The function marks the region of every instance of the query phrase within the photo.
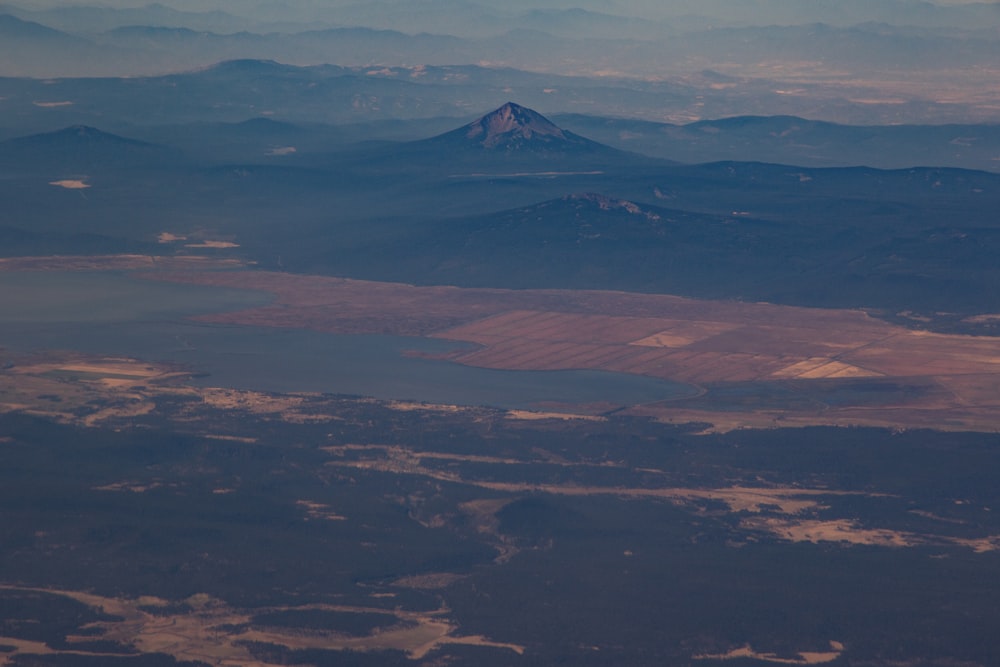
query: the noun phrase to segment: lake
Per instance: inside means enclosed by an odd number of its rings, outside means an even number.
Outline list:
[[[435,339],[377,335],[336,335],[302,330],[207,324],[188,319],[193,315],[249,308],[270,302],[271,296],[263,292],[157,282],[134,278],[123,272],[0,272],[0,346],[16,352],[57,349],[179,363],[202,375],[193,381],[202,385],[280,392],[318,392],[465,405],[488,405],[507,408],[525,408],[541,402],[634,404],[694,395],[694,387],[648,377],[597,371],[506,371],[477,368],[406,354],[410,352],[435,353],[453,349],[458,344]]]

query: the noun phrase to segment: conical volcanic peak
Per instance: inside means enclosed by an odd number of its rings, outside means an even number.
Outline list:
[[[74,125],[59,130],[16,138],[6,142],[12,145],[39,146],[50,145],[54,146],[107,145],[118,145],[149,146],[150,144],[109,133],[88,125]]]
[[[408,149],[426,159],[432,156],[447,162],[452,170],[461,162],[469,166],[494,164],[519,165],[519,169],[530,169],[531,165],[544,160],[548,171],[561,161],[567,163],[558,169],[604,169],[611,162],[626,160],[633,162],[637,157],[593,141],[557,126],[538,112],[508,101],[499,108],[466,125],[437,136],[411,143]],[[393,158],[398,161],[402,151],[393,149]]]
[[[99,166],[118,169],[127,168],[139,164],[163,166],[166,162],[178,159],[178,153],[166,147],[113,134],[85,125],[76,125],[54,131],[10,139],[0,143],[0,164],[12,164],[23,170],[58,168],[63,171],[75,169],[81,170]]]
[[[451,141],[457,141],[471,148],[509,154],[524,153],[536,155],[557,155],[582,151],[611,150],[606,147],[562,129],[534,110],[509,102],[464,127],[441,136]]]
[[[467,126],[466,136],[487,148],[492,148],[530,141],[567,141],[566,133],[539,113],[511,102],[509,102]]]

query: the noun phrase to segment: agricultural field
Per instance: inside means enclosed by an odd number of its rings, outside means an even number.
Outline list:
[[[632,413],[679,421],[706,421],[722,427],[800,425],[862,425],[997,430],[1000,423],[1000,340],[989,337],[935,333],[889,323],[857,310],[814,309],[770,304],[696,300],[670,296],[587,291],[517,290],[434,287],[259,272],[196,272],[151,274],[150,278],[219,286],[248,286],[275,293],[276,301],[264,307],[200,317],[201,321],[246,325],[303,328],[333,333],[386,333],[425,336],[475,345],[439,355],[456,363],[495,369],[522,370],[588,369],[651,376],[691,385],[696,395],[650,405],[626,406]]]

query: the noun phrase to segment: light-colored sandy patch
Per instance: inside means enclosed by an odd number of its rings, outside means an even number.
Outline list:
[[[164,244],[181,241],[187,240],[187,237],[182,235],[176,235],[172,233],[168,232],[161,232],[157,238],[158,243]]]
[[[833,361],[826,357],[812,357],[792,364],[772,373],[772,377],[781,378],[813,379],[853,377],[880,377],[884,374],[854,366],[837,361]]]
[[[56,370],[81,372],[85,373],[100,374],[106,373],[131,378],[138,378],[147,379],[164,373],[164,368],[127,359],[113,358],[106,358],[98,361],[61,364],[55,366]]]
[[[661,320],[664,325],[664,330],[641,339],[629,342],[630,345],[673,348],[678,347],[684,347],[698,341],[738,328],[739,324],[722,321],[709,321],[674,319]]]
[[[288,423],[297,424],[323,423],[337,421],[342,421],[343,417],[333,414],[328,414],[308,411],[307,409],[300,411],[290,411],[282,414],[282,420]]]
[[[258,442],[258,438],[251,437],[230,435],[212,434],[205,434],[204,437],[210,439],[251,444]]]
[[[184,247],[191,248],[200,248],[223,249],[235,248],[240,247],[239,244],[227,241],[208,240],[203,242],[185,244]]]
[[[214,408],[276,416],[289,423],[322,423],[343,419],[337,415],[326,414],[312,402],[317,394],[274,395],[218,388],[196,388],[182,384],[191,374],[167,364],[150,364],[126,358],[110,357],[104,358],[72,353],[54,352],[18,359],[14,365],[0,370],[0,412],[19,411],[54,418],[62,422],[93,426],[112,420],[125,420],[155,411],[159,396],[196,398]],[[205,437],[236,442],[256,442],[252,437],[214,432],[208,428]]]
[[[71,101],[55,101],[51,102],[41,101],[33,101],[32,104],[37,107],[44,108],[54,108],[70,106],[74,105],[75,103]]]
[[[369,452],[379,454],[378,458],[374,458],[350,462],[345,464],[391,472],[407,471],[431,476],[444,475],[450,480],[458,479],[454,473],[440,471],[423,467],[423,462],[436,460],[501,465],[522,465],[540,462],[570,467],[622,467],[622,464],[607,461],[599,462],[571,462],[554,456],[549,452],[536,448],[532,452],[539,457],[535,459],[521,459],[497,457],[485,455],[459,454],[445,452],[419,451],[396,445],[360,444],[322,446],[320,449],[334,456],[343,457],[349,452]]]
[[[216,408],[245,410],[252,413],[280,413],[300,407],[305,399],[299,396],[292,395],[278,396],[254,391],[223,388],[206,388],[197,392],[206,404]]]
[[[744,521],[745,527],[766,530],[782,539],[794,542],[840,542],[861,545],[889,547],[910,547],[926,542],[920,536],[907,532],[882,529],[868,529],[860,527],[856,522],[847,519],[790,521],[776,518],[760,518]]]
[[[831,650],[825,651],[803,651],[798,653],[796,657],[782,657],[774,653],[765,653],[754,651],[750,645],[746,645],[723,654],[704,654],[691,656],[696,660],[718,660],[751,659],[778,664],[795,665],[814,665],[832,662],[840,657],[844,649],[843,644],[831,640],[830,645]]]
[[[338,416],[315,411],[309,401],[315,396],[311,394],[269,394],[261,392],[216,387],[210,388],[186,389],[190,395],[199,397],[205,404],[218,409],[233,410],[262,415],[278,415],[284,422],[300,424],[330,422],[343,418]]]
[[[82,419],[82,424],[89,427],[94,426],[102,422],[114,419],[131,418],[149,414],[153,412],[156,406],[152,401],[145,401],[140,398],[126,403],[104,408],[96,411]]]
[[[347,520],[347,517],[335,513],[330,506],[322,503],[306,500],[299,500],[295,503],[303,508],[306,512],[308,518],[335,521]]]
[[[977,324],[988,324],[1000,322],[1000,314],[980,314],[982,315],[971,316],[962,319],[962,322]]]
[[[803,520],[797,521],[771,517],[747,519],[743,523],[744,527],[770,532],[781,539],[797,542],[838,542],[852,544],[899,548],[923,545],[950,545],[968,548],[977,553],[986,553],[1000,550],[1000,536],[989,536],[981,538],[962,538],[932,534],[920,534],[904,531],[862,528],[856,521],[846,519],[826,520]]]
[[[454,413],[461,410],[460,406],[453,405],[424,403],[408,401],[389,401],[385,406],[391,409],[401,411],[420,411],[424,410],[437,412]]]
[[[140,606],[153,607],[165,607],[170,605],[170,601],[154,596],[145,595],[143,596],[139,596],[136,600],[136,604]]]
[[[184,391],[177,387],[168,387],[168,383],[190,377],[188,373],[166,365],[149,364],[118,357],[92,357],[75,353],[56,352],[33,355],[17,361],[12,367],[0,370],[0,411],[20,410],[27,413],[47,416],[61,422],[93,427],[109,420],[128,419],[150,413],[155,407],[154,395],[162,391]]]
[[[355,444],[323,446],[319,449],[332,455],[344,457],[348,452],[369,452],[378,454],[378,458],[355,462],[363,465],[367,462],[373,463],[378,467],[387,471],[404,470],[418,471],[423,469],[421,465],[424,460],[439,460],[506,465],[515,465],[527,463],[521,460],[481,455],[469,455],[438,452],[416,451],[399,445]]]
[[[62,180],[52,181],[48,184],[59,187],[66,189],[78,190],[90,188],[91,186],[83,180],[75,179],[64,179]]]
[[[950,518],[942,517],[930,512],[922,510],[909,510],[909,513],[937,521],[959,525],[967,524],[967,522],[962,520]]]
[[[162,482],[152,482],[146,483],[123,481],[92,488],[93,490],[102,491],[108,491],[142,493],[164,486]]]
[[[858,104],[871,105],[899,105],[906,104],[908,100],[897,98],[848,98],[850,102]]]
[[[50,648],[43,642],[39,642],[9,637],[4,637],[0,636],[0,644],[14,647],[14,651],[6,653],[0,653],[0,666],[13,664],[13,659],[18,653],[34,655],[51,655],[57,652]]]
[[[884,377],[884,374],[838,362],[832,362],[821,368],[816,370],[821,372],[818,374],[803,374],[799,379],[817,379],[856,378]]]
[[[284,156],[293,154],[297,152],[296,147],[292,146],[287,146],[285,147],[279,147],[273,148],[267,151],[265,155],[272,156]]]
[[[976,553],[984,553],[1000,551],[1000,536],[991,536],[979,539],[973,539],[953,538],[951,541],[955,544],[970,548]]]
[[[568,413],[531,411],[527,410],[508,410],[505,416],[510,419],[530,421],[554,419],[559,420],[578,420],[600,422],[607,421],[606,417],[595,415],[587,415]]]
[[[7,371],[17,375],[39,375],[56,372],[71,373],[83,373],[89,375],[92,382],[107,379],[142,380],[177,374],[170,367],[149,365],[129,359],[124,359],[117,357],[97,357],[86,359],[81,355],[75,355],[68,357],[62,354],[62,358],[53,358],[49,360],[19,363]]]

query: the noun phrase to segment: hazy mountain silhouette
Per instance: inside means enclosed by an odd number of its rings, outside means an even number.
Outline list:
[[[135,140],[102,131],[96,128],[84,125],[77,125],[55,131],[11,139],[0,143],[0,164],[17,167],[24,172],[55,167],[62,169],[87,169],[97,167],[119,169],[137,166],[160,166],[179,158],[177,152],[167,147]]]
[[[25,20],[33,20],[60,30],[71,31],[101,32],[123,26],[140,25],[182,27],[198,30],[213,30],[221,32],[233,32],[247,29],[255,25],[255,21],[217,10],[204,12],[176,10],[159,2],[139,7],[115,7],[82,5],[55,7],[31,11],[11,6],[8,11]]]
[[[45,40],[51,43],[58,42],[69,44],[75,44],[86,43],[83,39],[32,21],[23,20],[10,14],[0,14],[0,38],[7,40],[13,39],[28,40]]]
[[[882,169],[896,169],[928,165],[998,171],[1000,167],[996,157],[1000,152],[1000,126],[992,124],[882,125],[844,125],[790,116],[738,116],[679,125],[652,121],[565,114],[554,117],[561,125],[618,148],[689,163],[728,160],[770,162],[813,167],[865,165]]]
[[[585,138],[562,129],[537,112],[512,102],[506,104],[463,127],[441,135],[432,141],[443,143],[452,143],[457,147],[464,146],[502,152],[526,151],[543,152],[592,151],[607,148]]]
[[[467,168],[496,166],[532,170],[592,170],[627,160],[650,161],[646,157],[613,148],[560,128],[540,113],[512,102],[507,103],[466,125],[430,138],[413,142],[394,150],[397,155],[450,166],[463,165]]]

